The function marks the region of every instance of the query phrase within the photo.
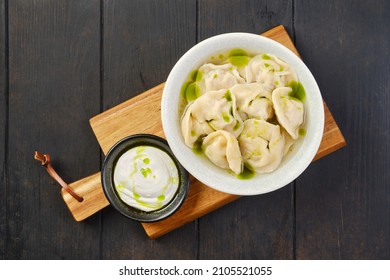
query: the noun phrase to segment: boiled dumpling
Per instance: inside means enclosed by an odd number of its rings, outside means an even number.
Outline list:
[[[184,140],[187,146],[193,149],[196,142],[201,142],[204,137],[214,131],[204,119],[200,118],[200,119],[196,117],[196,113],[195,116],[192,111],[192,102],[186,108],[183,116],[181,122],[181,129]],[[201,112],[196,112],[197,114],[201,114]]]
[[[281,66],[280,71],[277,72],[277,75],[280,75],[282,80],[282,84],[278,84],[274,86],[276,87],[280,87],[288,85],[292,82],[294,81],[297,82],[298,80],[298,78],[295,72],[291,66],[292,65],[290,65],[277,57],[276,56],[268,55],[272,59]]]
[[[243,76],[248,83],[256,82],[261,83],[270,91],[278,87],[283,87],[288,85],[292,81],[297,81],[297,77],[294,70],[292,69],[290,65],[281,60],[274,56],[266,54],[262,54],[254,57],[250,60],[247,66],[239,70],[242,77]]]
[[[302,124],[304,120],[304,104],[299,100],[293,97],[289,96],[289,93],[292,92],[292,88],[288,87],[282,87],[274,90],[272,94],[272,99],[274,106],[276,116],[278,121],[290,135],[295,141],[299,136],[299,129]]]
[[[232,87],[230,91],[236,98],[237,110],[242,119],[245,120],[249,118],[253,118],[265,120],[269,119],[273,117],[274,113],[273,107],[271,99],[271,91],[268,91],[262,84],[258,83],[252,83],[248,84],[239,84]]]
[[[223,89],[216,91],[211,91],[207,92],[194,101],[190,106],[192,116],[200,123],[206,123],[214,130],[225,130],[232,133],[236,138],[240,134],[243,128],[243,122],[241,118],[237,112],[235,96],[231,94],[230,90]]]
[[[249,119],[244,122],[244,128],[238,140],[244,163],[248,168],[260,173],[268,173],[274,171],[280,164],[283,156],[285,140],[281,133],[280,127],[262,120]]]
[[[283,158],[285,156],[291,151],[294,144],[294,141],[288,133],[283,129],[281,129],[282,135],[285,141],[282,153]]]
[[[230,63],[220,65],[216,65],[211,63],[207,63],[209,64],[205,64],[199,68],[197,76],[197,84],[202,94],[208,91],[213,91],[223,89],[228,89],[235,85],[239,83],[244,83],[245,81],[239,74],[236,67]]]
[[[223,130],[219,130],[212,133],[205,137],[203,141],[202,148],[206,156],[216,165],[221,168],[226,169],[231,169],[234,173],[239,174],[241,173],[243,164],[240,150],[237,139],[230,133]]]

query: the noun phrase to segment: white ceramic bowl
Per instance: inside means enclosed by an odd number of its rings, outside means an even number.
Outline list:
[[[255,195],[270,192],[285,186],[294,180],[304,171],[314,158],[322,138],[324,123],[324,111],[321,94],[315,79],[305,64],[291,51],[282,45],[268,38],[254,34],[246,33],[228,33],[209,38],[197,44],[182,56],[173,68],[166,82],[162,97],[161,112],[163,129],[169,145],[174,154],[179,161],[193,176],[206,185],[219,191],[239,195]],[[190,72],[197,69],[214,55],[238,48],[251,53],[266,53],[274,55],[291,65],[295,71],[306,92],[305,109],[305,121],[306,135],[302,137],[294,144],[295,148],[284,157],[280,166],[273,173],[255,175],[252,179],[243,180],[216,166],[205,157],[195,154],[190,148],[186,146],[181,132],[179,107],[181,87],[188,78]]]

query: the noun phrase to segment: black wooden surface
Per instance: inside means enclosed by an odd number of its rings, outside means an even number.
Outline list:
[[[0,259],[390,259],[390,113],[390,5],[388,1],[306,1],[300,0],[270,1],[172,1],[129,1],[1,0],[0,5],[0,179]],[[59,187],[33,158],[34,149],[51,154],[54,166],[67,182],[72,182],[98,171],[102,160],[100,149],[88,122],[91,117],[164,81],[173,65],[184,52],[201,40],[223,32],[242,31],[258,34],[282,23],[295,41],[298,50],[318,81],[322,94],[348,142],[348,146],[314,163],[295,181],[282,189],[265,195],[242,198],[156,240],[149,240],[139,223],[128,220],[109,207],[80,224],[73,221],[59,193]]]

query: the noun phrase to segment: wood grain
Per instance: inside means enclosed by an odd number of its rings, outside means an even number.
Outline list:
[[[390,1],[370,1],[369,5],[362,1],[352,5],[339,1],[313,2],[298,0],[296,4],[296,44],[317,80],[323,96],[330,108],[348,142],[348,147],[323,159],[314,165],[296,181],[296,219],[297,223],[296,238],[296,259],[389,259],[390,249],[390,112],[390,82],[389,78],[390,70],[389,58],[390,50]]]
[[[363,1],[241,0],[186,1],[178,0],[117,0],[113,1],[79,0],[12,1],[0,0],[0,260],[15,259],[202,259],[256,259],[390,259],[390,109],[390,65],[388,61],[390,50],[390,2],[386,0]],[[213,35],[233,31],[259,33],[283,23],[318,84],[325,101],[347,141],[348,146],[310,165],[298,179],[278,191],[259,196],[243,197],[155,240],[147,239],[143,225],[125,218],[110,206],[80,223],[75,223],[61,196],[59,187],[32,157],[34,149],[51,154],[54,166],[67,182],[72,182],[98,171],[101,165],[100,149],[88,122],[90,118],[164,81],[175,61],[192,45]]]
[[[98,223],[74,225],[68,211],[59,195],[60,188],[33,158],[34,151],[38,150],[52,155],[52,164],[60,174],[64,174],[65,181],[72,181],[92,173],[100,167],[99,148],[92,134],[87,134],[89,116],[99,113],[99,1],[27,1],[8,1],[9,17],[9,126],[8,164],[7,217],[6,259],[96,259],[99,255],[99,235],[94,233],[100,229]],[[91,218],[91,222],[98,221],[99,216]],[[85,251],[76,249],[84,246],[89,249]],[[82,240],[81,244],[74,240]]]
[[[7,72],[8,66],[6,61],[8,57],[6,56],[8,41],[6,35],[6,20],[5,1],[1,1],[0,4],[0,145],[1,149],[0,156],[0,193],[4,195],[0,195],[0,260],[5,255],[6,229],[7,219],[6,215],[7,211],[7,193],[8,183],[6,161],[8,150],[7,152],[8,145],[7,141],[8,131],[8,124],[7,120],[8,108],[8,87]]]
[[[124,137],[128,135],[139,133],[149,133],[164,137],[161,124],[160,115],[160,109],[161,97],[164,84],[161,84],[105,112],[98,115],[90,120],[91,126],[104,153],[107,153],[111,146]],[[151,238],[156,238],[210,212],[223,206],[239,197],[234,195],[225,194],[214,190],[193,179],[191,182],[191,190],[186,201],[178,212],[167,219],[156,223],[144,223],[143,226],[147,234]],[[67,204],[69,209],[78,220],[82,220],[94,213],[107,206],[106,202],[99,199],[95,200],[93,196],[88,196],[84,206],[74,203],[74,199],[70,196],[63,196],[64,199]],[[333,128],[325,131],[325,135],[330,132],[333,138],[325,137],[326,141],[322,144],[321,153],[318,158],[327,154],[335,150],[335,146],[340,147],[346,144],[339,130],[336,134],[333,127],[338,128],[329,112],[325,121],[325,127],[331,127]],[[80,195],[82,191],[78,189],[83,188],[84,193],[90,187],[94,194],[101,196],[104,195],[98,183],[99,173],[89,177],[94,182],[89,184],[87,179],[77,183],[73,184],[75,191]],[[294,46],[283,26],[279,26],[264,34],[271,38],[275,37],[277,41],[290,47]],[[138,120],[130,125],[126,125],[127,120]],[[82,183],[87,183],[89,187],[84,187]],[[148,112],[148,117],[144,118],[145,112]],[[291,49],[297,53],[295,48]],[[88,201],[91,198],[92,202]],[[87,207],[90,209],[83,209]]]

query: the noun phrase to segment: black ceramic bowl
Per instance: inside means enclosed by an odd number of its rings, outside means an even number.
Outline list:
[[[181,206],[185,199],[189,188],[189,173],[185,170],[174,156],[165,139],[149,134],[137,134],[125,138],[116,143],[109,151],[104,161],[101,174],[103,189],[106,196],[111,205],[123,215],[131,219],[142,222],[155,222],[166,218],[171,215]],[[130,206],[123,201],[121,199],[115,188],[114,181],[114,169],[119,158],[127,151],[138,146],[151,146],[159,149],[166,153],[174,162],[178,171],[179,182],[179,186],[173,198],[166,205],[159,209],[148,212]]]

